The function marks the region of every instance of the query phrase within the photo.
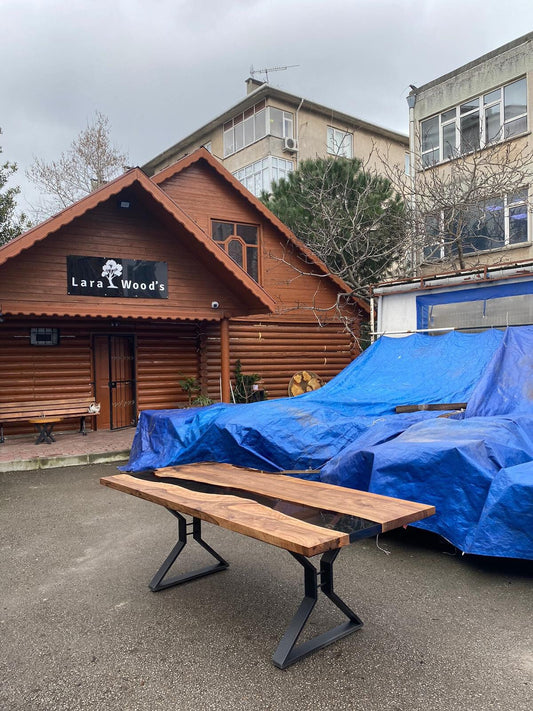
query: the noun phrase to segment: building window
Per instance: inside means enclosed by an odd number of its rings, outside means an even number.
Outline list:
[[[223,125],[224,158],[263,138],[268,134],[282,138],[293,138],[293,114],[267,105],[263,100],[236,116]]]
[[[454,257],[458,251],[458,240],[460,240],[464,256],[487,251],[501,249],[508,246],[527,243],[529,239],[528,230],[528,199],[527,190],[523,189],[515,194],[507,195],[459,210],[448,216],[445,210],[438,215],[428,215],[425,219],[425,235],[424,260],[428,262]]]
[[[268,134],[280,138],[293,138],[293,117],[292,113],[284,111],[274,107],[268,107],[269,121],[269,127]]]
[[[439,117],[434,117],[432,118],[421,122],[421,145],[422,165],[424,168],[430,165],[437,163],[439,159]]]
[[[257,197],[260,197],[263,192],[270,192],[273,184],[286,177],[289,173],[293,171],[294,166],[292,161],[272,156],[268,156],[265,158],[255,162],[236,171],[233,174],[245,187]]]
[[[258,276],[259,269],[258,264],[258,227],[254,225],[217,221],[212,221],[212,238],[229,256],[257,282],[259,281]]]
[[[420,122],[420,133],[422,164],[424,168],[509,138],[527,131],[527,92],[526,79],[522,78],[435,116]]]
[[[342,130],[327,126],[327,152],[330,154],[347,158],[353,158],[353,134]]]

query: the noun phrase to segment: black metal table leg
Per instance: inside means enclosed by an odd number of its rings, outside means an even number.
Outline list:
[[[177,512],[170,509],[166,509],[178,519],[178,541],[169,554],[149,584],[150,589],[155,592],[213,573],[226,569],[230,565],[221,556],[202,539],[201,534],[201,519],[194,517],[191,523],[187,522],[184,516]],[[192,525],[192,538],[219,562],[218,563],[170,578],[162,582],[165,576],[185,546],[189,535],[191,535],[191,531],[186,529]]]
[[[35,444],[45,443],[50,444],[56,441],[52,433],[54,423],[40,423],[35,425],[38,430],[38,436],[36,440]]]
[[[312,562],[304,556],[290,552],[293,557],[304,567],[304,583],[305,595],[296,613],[290,623],[272,658],[275,666],[283,670],[303,657],[324,647],[350,634],[363,626],[363,622],[344,602],[333,590],[333,564],[341,549],[336,549],[323,554],[320,563],[320,571],[317,570]],[[348,619],[346,622],[296,646],[297,641],[318,599],[319,588]]]

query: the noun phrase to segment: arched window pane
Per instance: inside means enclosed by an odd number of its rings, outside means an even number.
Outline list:
[[[230,240],[228,244],[228,254],[239,266],[243,267],[243,250],[242,243],[238,240]]]

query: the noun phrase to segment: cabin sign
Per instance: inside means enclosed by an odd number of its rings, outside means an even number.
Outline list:
[[[149,298],[154,299],[168,298],[168,289],[167,262],[101,257],[93,257],[69,255],[67,259],[67,291],[69,295],[122,297],[123,298]]]

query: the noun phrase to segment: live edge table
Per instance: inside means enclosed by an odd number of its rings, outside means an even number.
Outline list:
[[[359,540],[423,519],[435,513],[433,506],[378,495],[298,478],[283,473],[273,474],[217,463],[203,463],[157,469],[152,473],[134,476],[122,474],[101,478],[101,484],[161,505],[178,519],[178,541],[148,585],[155,592],[228,568],[228,563],[202,539],[201,520],[205,521],[285,549],[303,566],[305,596],[272,657],[274,665],[283,669],[305,656],[324,647],[362,627],[362,621],[333,590],[333,565],[341,548]],[[319,590],[348,618],[345,622],[297,646],[297,641],[318,599]],[[192,534],[193,540],[205,549],[217,562],[210,566],[170,578],[164,579]],[[318,567],[308,558],[321,555]],[[183,514],[193,517],[188,522]]]

